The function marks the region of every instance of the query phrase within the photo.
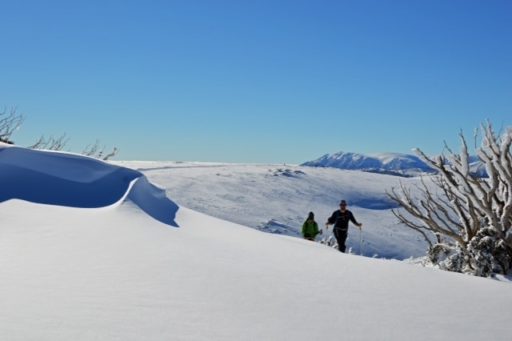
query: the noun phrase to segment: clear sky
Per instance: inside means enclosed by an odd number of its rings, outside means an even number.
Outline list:
[[[26,146],[43,134],[70,135],[69,148],[78,151],[98,138],[104,145],[121,147],[117,159],[300,163],[333,152],[408,152],[418,146],[428,153],[440,153],[445,139],[456,150],[458,132],[462,129],[468,134],[487,118],[499,129],[512,123],[512,0],[361,0],[345,1],[299,0],[109,1],[0,1],[0,106],[16,107],[27,119],[13,140]]]

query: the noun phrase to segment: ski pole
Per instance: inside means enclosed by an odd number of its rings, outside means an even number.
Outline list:
[[[360,232],[360,256],[364,255],[363,254],[362,245],[362,227],[359,228]]]

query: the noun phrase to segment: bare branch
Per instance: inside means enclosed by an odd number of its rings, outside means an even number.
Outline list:
[[[110,158],[115,156],[117,154],[118,150],[117,146],[116,148],[115,146],[112,151],[110,153],[103,157],[103,160],[106,161],[110,159]]]
[[[44,135],[39,138],[34,144],[28,147],[28,148],[33,149],[48,150],[59,151],[63,150],[69,141],[69,138],[66,136],[65,132],[64,134],[57,138],[52,137],[51,135],[47,140],[44,136]]]
[[[14,132],[20,128],[24,121],[23,115],[17,114],[15,106],[8,111],[6,107],[0,113],[0,142],[8,143],[12,144],[11,136]]]
[[[417,148],[416,153],[429,166],[438,172],[438,177],[432,177],[432,186],[428,186],[422,178],[422,187],[416,188],[416,197],[401,183],[399,191],[393,189],[386,194],[404,210],[393,213],[400,222],[427,237],[429,232],[446,237],[441,247],[441,239],[435,245],[429,244],[434,253],[440,250],[447,251],[452,254],[445,265],[453,271],[471,271],[475,274],[479,275],[497,272],[505,273],[512,270],[512,128],[498,138],[489,122],[482,129],[481,147],[476,149],[478,158],[486,167],[488,179],[477,178],[470,170],[470,156],[465,136],[460,132],[461,151],[456,153],[445,144],[444,148],[448,153],[447,157],[441,155],[435,158],[430,158]],[[475,130],[474,137],[476,145],[479,130]],[[432,258],[441,261],[437,256]]]

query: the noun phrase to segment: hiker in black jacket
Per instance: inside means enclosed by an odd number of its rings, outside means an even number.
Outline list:
[[[356,221],[352,212],[347,209],[347,204],[345,200],[341,200],[340,205],[340,209],[334,212],[333,213],[326,223],[326,229],[328,229],[328,226],[334,224],[333,232],[338,244],[338,248],[340,252],[345,252],[346,248],[345,243],[347,238],[348,232],[348,227],[349,221],[356,225],[360,229],[362,228],[362,224]]]

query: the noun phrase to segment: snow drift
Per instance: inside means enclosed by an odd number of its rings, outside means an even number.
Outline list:
[[[123,167],[111,165],[96,159],[68,153],[41,151],[15,147],[0,148],[0,203],[12,199],[18,199],[35,203],[82,208],[97,208],[113,205],[126,199],[131,201],[148,214],[163,223],[177,227],[175,217],[178,206],[166,197],[165,191],[149,183],[143,174],[137,171]]]

